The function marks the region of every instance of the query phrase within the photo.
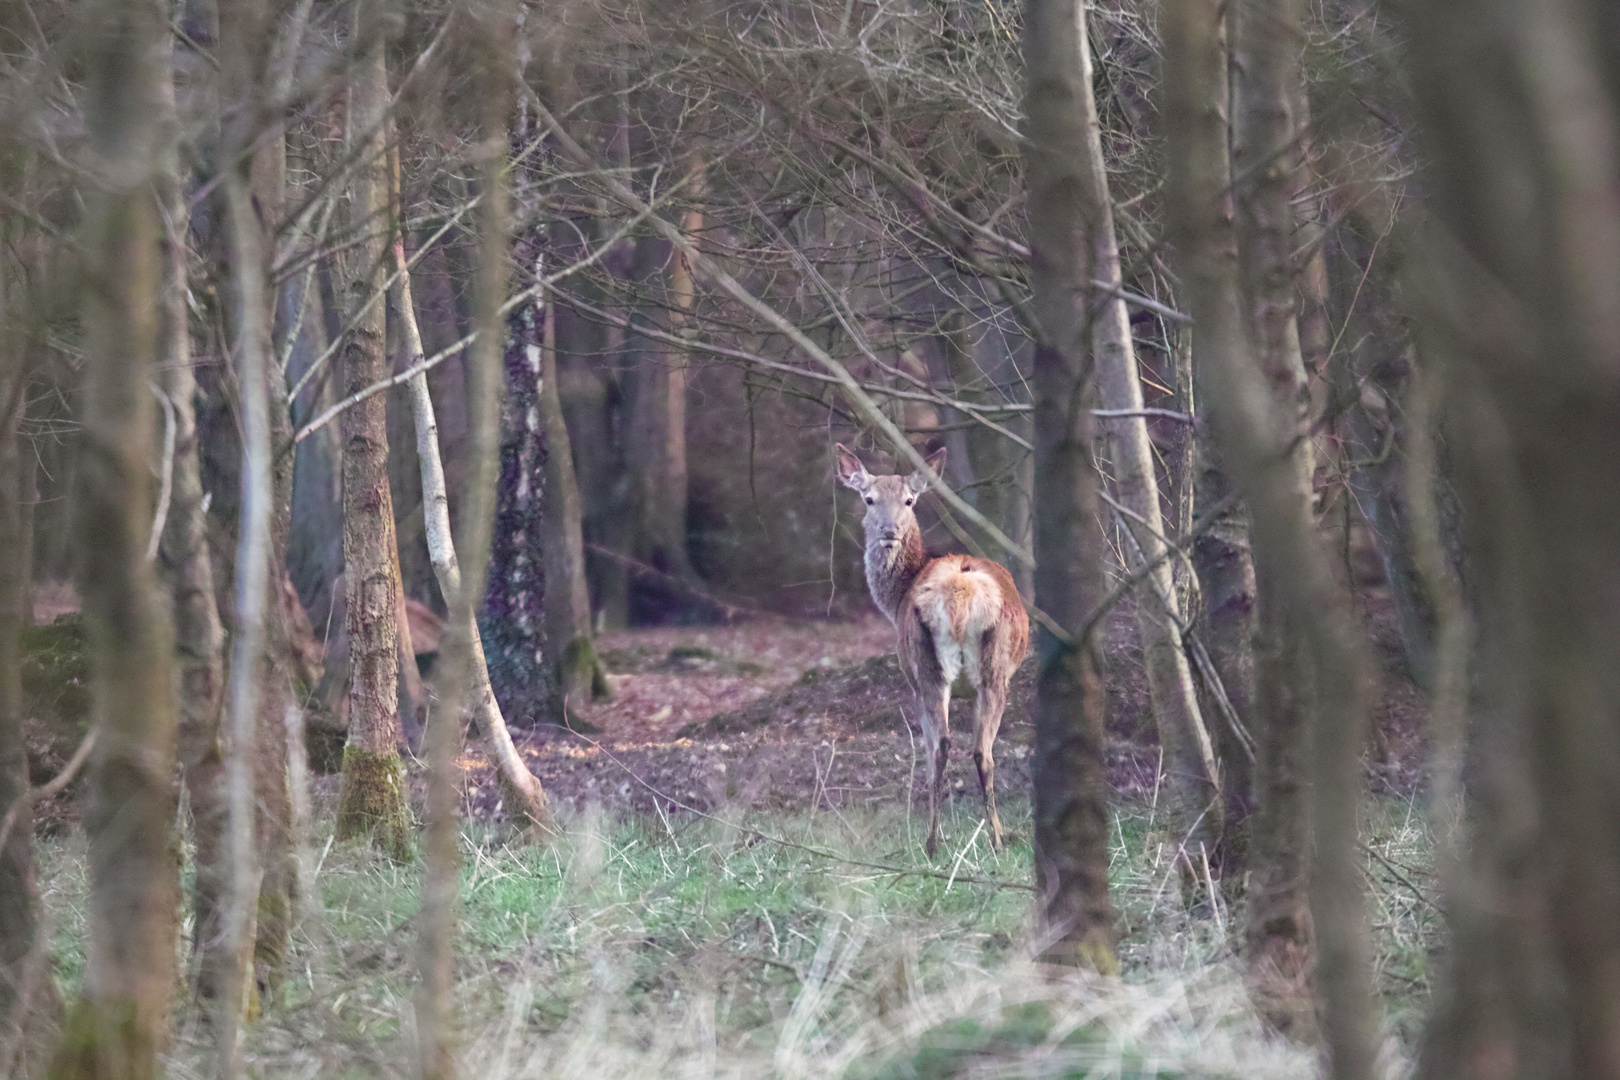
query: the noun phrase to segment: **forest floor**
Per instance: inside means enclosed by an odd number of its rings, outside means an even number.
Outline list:
[[[470,747],[456,976],[462,1074],[496,1080],[761,1077],[895,1080],[1041,1076],[1289,1079],[1321,1075],[1318,1050],[1269,1034],[1247,998],[1239,955],[1245,905],[1235,890],[1191,909],[1183,898],[1181,845],[1157,806],[1158,761],[1129,608],[1110,621],[1108,754],[1116,792],[1110,825],[1110,887],[1124,977],[1054,976],[1034,966],[1029,796],[1031,664],[1020,670],[997,751],[1008,848],[989,850],[971,763],[954,756],[940,858],[921,853],[926,797],[888,623],[761,620],[733,626],[645,629],[606,635],[600,643],[615,695],[579,710],[594,732],[520,728],[519,745],[558,809],[559,833],[542,846],[515,843],[481,755]],[[418,864],[390,862],[362,843],[333,843],[334,776],[317,780],[315,815],[288,975],[248,1032],[249,1074],[302,1080],[411,1076]],[[1389,618],[1368,601],[1379,669],[1378,732],[1366,757],[1374,781],[1362,823],[1370,924],[1386,1042],[1380,1077],[1401,1078],[1429,1007],[1429,979],[1443,942],[1421,801],[1423,699],[1399,671]],[[57,988],[71,997],[83,976],[87,890],[84,834],[68,814],[39,837],[40,881]],[[168,1075],[184,1080],[209,1074],[209,1035],[200,1009],[178,997]],[[971,702],[957,701],[955,729],[965,744]],[[179,962],[188,970],[190,926],[183,927]]]
[[[577,708],[579,734],[551,726],[523,726],[523,717],[510,717],[520,751],[555,802],[578,811],[593,803],[613,812],[719,812],[723,809],[833,811],[910,802],[927,805],[915,705],[894,653],[894,632],[888,621],[875,614],[854,623],[767,619],[720,627],[667,627],[613,632],[598,643],[614,696]],[[1379,666],[1367,762],[1375,791],[1410,796],[1420,785],[1424,758],[1424,697],[1401,671],[1399,641],[1380,593],[1365,599]],[[1130,602],[1114,610],[1108,624],[1108,757],[1115,793],[1122,798],[1153,797],[1161,767]],[[1029,791],[1035,663],[1032,657],[1016,674],[996,749],[998,790],[1006,794]],[[952,798],[980,804],[971,755],[973,698],[957,697],[951,707],[952,757],[947,779]],[[484,820],[500,816],[492,773],[477,744],[468,744],[468,815]]]

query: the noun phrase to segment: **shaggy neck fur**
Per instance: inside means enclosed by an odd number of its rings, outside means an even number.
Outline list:
[[[880,610],[894,622],[901,604],[915,579],[928,561],[918,527],[913,521],[897,541],[884,542],[878,538],[868,537],[865,552],[865,570],[870,593]]]

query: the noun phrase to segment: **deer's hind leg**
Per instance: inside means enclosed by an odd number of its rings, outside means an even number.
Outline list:
[[[936,852],[938,844],[940,807],[944,792],[944,778],[949,752],[948,713],[951,687],[925,684],[919,688],[924,744],[929,754],[929,826],[924,849],[931,858]]]
[[[1007,697],[1007,690],[987,681],[979,687],[975,705],[975,717],[976,723],[974,757],[985,805],[985,814],[991,830],[992,847],[998,852],[1003,848],[1004,836],[997,809],[995,793],[995,767],[993,746],[999,730]]]

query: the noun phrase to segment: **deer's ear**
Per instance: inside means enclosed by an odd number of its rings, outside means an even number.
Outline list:
[[[924,461],[936,476],[943,476],[944,467],[947,451],[945,447],[940,447]],[[907,485],[912,492],[919,494],[928,488],[929,481],[926,474],[920,471],[911,473],[907,478]]]
[[[841,443],[835,445],[837,456],[837,475],[840,482],[846,486],[860,492],[865,492],[872,482],[872,478],[858,458],[846,447]]]

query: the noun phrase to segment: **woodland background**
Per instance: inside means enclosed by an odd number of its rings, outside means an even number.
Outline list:
[[[81,0],[12,0],[0,16],[0,1074],[37,1076],[1102,1076],[1620,1076],[1620,487],[1620,8],[1594,0],[1025,0]],[[858,502],[833,482],[836,441],[901,474],[948,449],[920,516],[933,549],[988,555],[1012,571],[1038,629],[999,743],[1010,845],[992,851],[961,759],[941,858],[922,855],[914,706],[862,577]]]

